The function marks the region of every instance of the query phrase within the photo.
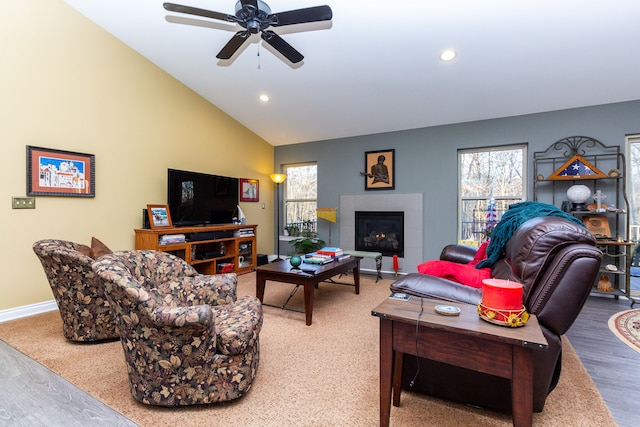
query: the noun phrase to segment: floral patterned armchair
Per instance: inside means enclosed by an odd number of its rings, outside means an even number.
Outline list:
[[[115,309],[133,397],[142,403],[163,406],[175,406],[211,403],[239,398],[249,390],[255,377],[259,360],[259,336],[263,319],[261,302],[254,296],[236,297],[237,278],[236,274],[201,275],[186,262],[168,253],[148,250],[118,251],[102,257],[93,264],[93,269],[105,282],[106,294]]]
[[[45,239],[33,243],[33,250],[41,262],[48,280],[61,315],[63,326],[63,335],[69,340],[81,342],[96,342],[115,339],[119,337],[117,329],[115,316],[109,303],[104,294],[104,288],[101,280],[96,276],[91,267],[94,260],[87,255],[91,249],[87,246],[63,240]]]

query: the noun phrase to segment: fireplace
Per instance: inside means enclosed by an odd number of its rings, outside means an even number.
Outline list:
[[[381,252],[383,256],[393,256],[404,257],[404,212],[400,211],[355,211],[355,249],[360,251]]]

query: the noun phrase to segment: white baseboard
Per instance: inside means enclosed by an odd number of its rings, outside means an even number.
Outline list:
[[[51,311],[57,310],[58,308],[55,300],[51,300],[43,302],[9,309],[4,310],[0,310],[0,323],[18,319],[35,315]]]

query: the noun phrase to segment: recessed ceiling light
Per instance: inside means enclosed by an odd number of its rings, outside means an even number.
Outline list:
[[[442,51],[440,55],[440,59],[445,62],[452,61],[456,56],[457,55],[455,51],[451,49],[447,49],[443,51]]]
[[[261,94],[259,97],[260,101],[265,102],[265,103],[270,101],[270,100],[269,96],[265,94]]]

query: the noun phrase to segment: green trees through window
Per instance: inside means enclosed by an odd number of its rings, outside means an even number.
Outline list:
[[[296,234],[305,231],[316,232],[317,216],[316,212],[317,204],[317,165],[315,163],[287,165],[284,172],[287,176],[285,183],[285,227],[291,236]]]
[[[465,150],[458,150],[458,170],[459,174],[458,205],[459,209],[458,238],[459,242],[470,245],[478,245],[487,236],[487,225],[491,225],[491,218],[490,208],[495,209],[495,220],[499,221],[503,212],[507,210],[510,204],[525,200],[526,196],[526,145],[513,145],[488,148]]]

